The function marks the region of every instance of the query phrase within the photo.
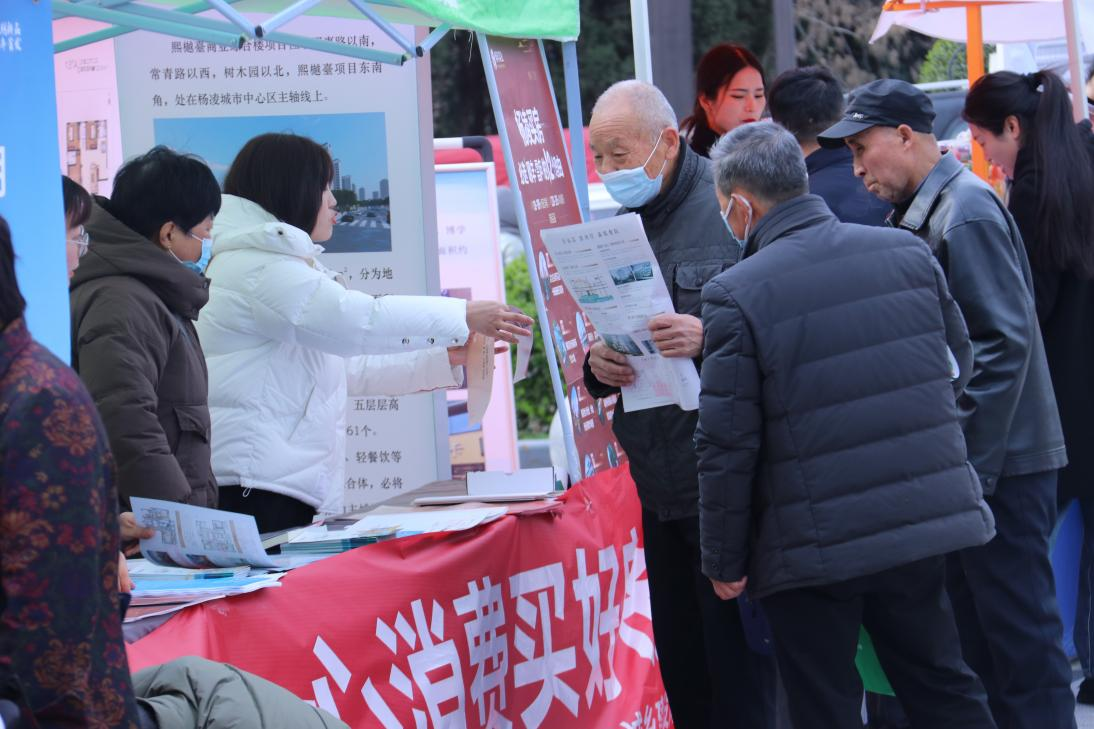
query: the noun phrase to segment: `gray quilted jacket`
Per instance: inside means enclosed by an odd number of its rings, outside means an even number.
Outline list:
[[[140,671],[132,677],[139,706],[153,714],[159,729],[349,729],[347,724],[306,703],[285,689],[257,676],[229,665],[191,656]]]

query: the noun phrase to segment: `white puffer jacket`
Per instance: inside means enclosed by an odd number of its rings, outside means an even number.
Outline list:
[[[206,275],[212,280],[209,300],[196,323],[209,369],[209,406],[212,418],[212,465],[218,484],[256,488],[287,495],[315,507],[321,514],[340,513],[343,501],[347,395],[394,395],[458,385],[458,371],[450,367],[445,347],[464,343],[468,335],[465,301],[438,297],[398,296],[375,297],[347,289],[314,259],[321,250],[304,231],[280,221],[251,201],[225,194],[213,230],[213,259]],[[368,353],[391,351],[392,343],[428,342],[437,344],[427,349],[389,354]]]

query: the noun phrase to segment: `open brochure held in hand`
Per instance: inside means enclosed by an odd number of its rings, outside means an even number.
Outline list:
[[[543,230],[540,235],[566,285],[605,343],[615,351],[625,354],[635,373],[635,384],[621,388],[624,407],[629,412],[667,405],[676,405],[685,410],[697,410],[700,386],[699,376],[694,364],[689,358],[667,358],[661,355],[648,328],[650,319],[658,314],[675,313],[671,297],[638,215],[632,213],[586,223]]]
[[[275,563],[264,551],[254,518],[247,515],[153,499],[133,497],[131,503],[138,524],[155,529],[154,537],[140,541],[142,555],[150,562],[167,566],[198,568],[231,567],[245,565],[260,567],[276,567]]]

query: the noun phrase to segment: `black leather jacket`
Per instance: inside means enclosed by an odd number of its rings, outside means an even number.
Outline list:
[[[978,472],[986,494],[993,493],[999,478],[1059,469],[1067,463],[1063,436],[1032,295],[1032,276],[1023,242],[1016,224],[994,192],[951,155],[945,154],[924,180],[911,200],[897,208],[889,220],[894,225],[914,232],[927,242],[945,270],[952,295],[964,313],[974,352],[974,373],[959,401],[970,460]]]

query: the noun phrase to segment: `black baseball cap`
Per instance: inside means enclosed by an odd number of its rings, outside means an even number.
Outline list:
[[[843,118],[818,136],[818,142],[822,147],[835,148],[842,147],[846,138],[875,126],[895,127],[905,124],[916,132],[932,133],[935,114],[933,105],[926,93],[905,81],[890,79],[881,79],[866,84],[853,91],[843,114]]]

